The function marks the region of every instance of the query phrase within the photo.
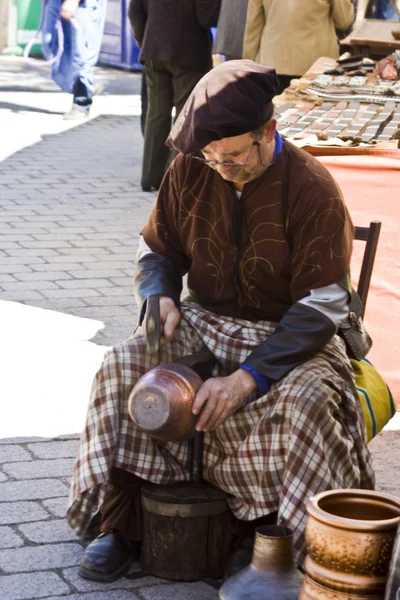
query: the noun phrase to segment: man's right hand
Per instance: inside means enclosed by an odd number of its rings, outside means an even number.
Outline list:
[[[165,344],[173,340],[175,330],[179,323],[181,317],[180,312],[177,308],[174,302],[170,297],[166,296],[160,296],[159,303],[160,301],[160,314],[161,330],[161,344]]]

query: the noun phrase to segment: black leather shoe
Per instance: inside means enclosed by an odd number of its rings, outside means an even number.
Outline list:
[[[119,532],[114,531],[107,533],[102,533],[87,547],[81,562],[79,570],[79,575],[84,578],[96,581],[107,582],[112,582],[125,575],[129,571],[132,561],[140,555],[140,542],[131,542]]]
[[[159,188],[158,187],[148,186],[142,186],[142,191],[145,192],[154,192],[158,191]]]

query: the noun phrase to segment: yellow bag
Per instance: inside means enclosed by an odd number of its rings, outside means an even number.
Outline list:
[[[368,441],[372,440],[382,429],[394,415],[396,411],[396,407],[391,393],[388,387],[380,375],[369,361],[365,358],[359,361],[351,359],[351,363],[355,374],[355,384],[361,404],[366,424],[367,434]]]

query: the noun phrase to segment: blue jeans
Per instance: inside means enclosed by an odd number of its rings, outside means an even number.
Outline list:
[[[399,15],[390,1],[391,0],[377,0],[375,4],[376,4],[376,8],[375,12],[373,16],[378,19],[395,20],[399,20]]]
[[[106,0],[83,0],[76,12],[75,18],[71,21],[61,20],[64,37],[64,50],[61,56],[52,66],[52,79],[66,92],[74,94],[74,101],[83,104],[90,104],[94,89],[93,69],[98,59],[102,40],[106,10]],[[42,44],[44,55],[48,60],[54,57],[57,53],[59,41],[57,34],[56,24],[60,14],[62,0],[48,0],[45,9],[43,28],[43,40]]]

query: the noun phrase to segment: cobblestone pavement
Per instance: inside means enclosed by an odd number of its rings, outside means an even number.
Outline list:
[[[65,509],[70,477],[91,380],[106,347],[126,338],[135,327],[136,315],[131,286],[138,234],[156,196],[142,193],[139,183],[142,145],[138,116],[140,76],[107,69],[98,69],[98,79],[104,83],[104,90],[95,102],[92,119],[80,125],[64,122],[61,116],[71,101],[50,83],[43,66],[28,70],[20,60],[0,58],[0,171],[0,327],[2,331],[0,397],[0,600],[54,600],[65,597],[71,600],[213,600],[218,597],[214,582],[173,583],[147,576],[135,564],[129,576],[111,584],[92,583],[77,577],[77,567],[84,548],[65,524]],[[396,472],[400,456],[399,418],[394,418],[387,429],[371,443],[379,489],[400,496],[400,484]]]

